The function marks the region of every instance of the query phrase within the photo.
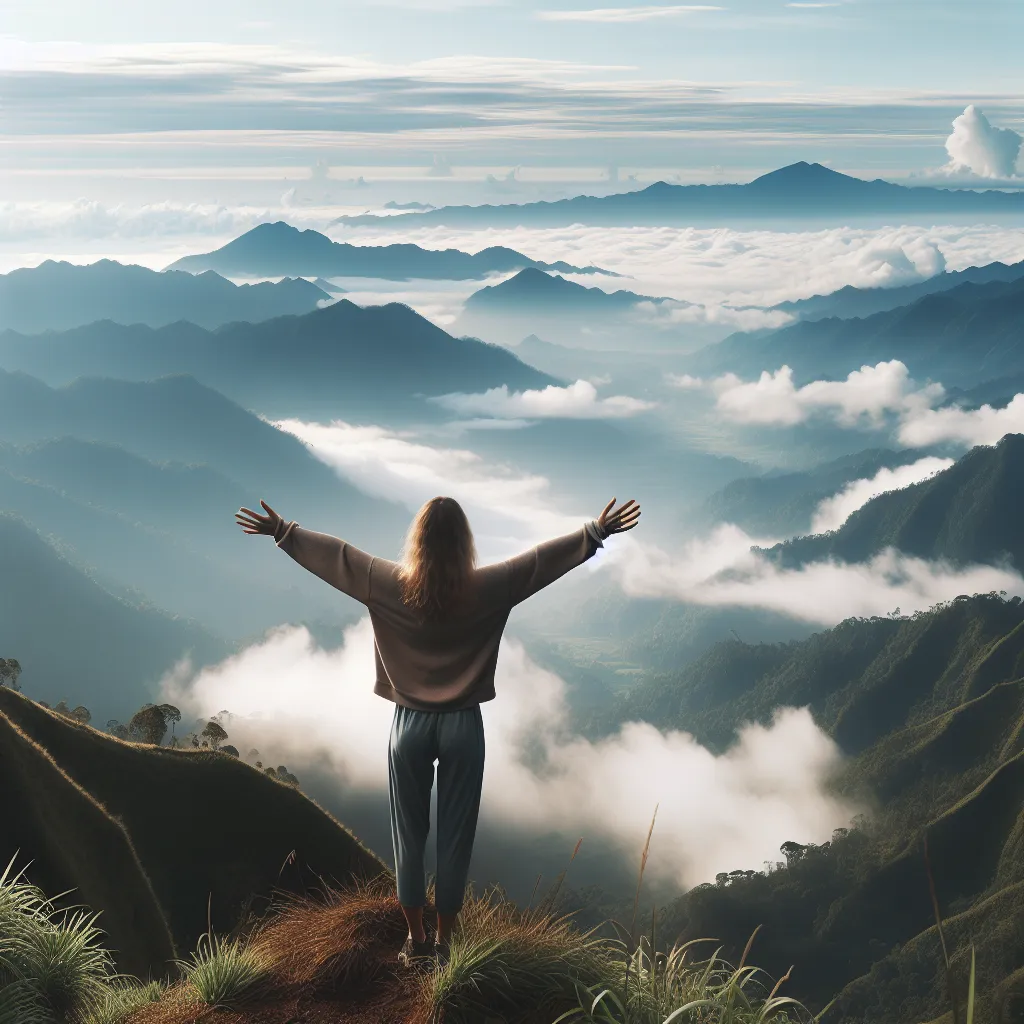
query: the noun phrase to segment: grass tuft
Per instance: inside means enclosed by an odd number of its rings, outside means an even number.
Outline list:
[[[692,950],[702,939],[660,953],[653,949],[647,936],[642,936],[630,954],[625,943],[618,943],[620,951],[617,973],[596,984],[577,987],[578,1005],[558,1017],[553,1023],[576,1022],[584,1024],[689,1024],[698,1020],[702,1024],[791,1024],[796,1021],[812,1021],[812,1015],[797,1000],[777,995],[783,979],[767,988],[768,978],[759,969],[741,964],[735,968],[722,959],[717,951],[707,960],[691,960]]]
[[[269,975],[274,962],[267,954],[241,939],[224,940],[208,933],[201,937],[197,948],[190,961],[177,961],[188,986],[209,1007],[228,1008],[258,994]]]
[[[94,1002],[91,1008],[83,1017],[82,1024],[123,1024],[137,1011],[148,1004],[159,1002],[165,991],[165,985],[159,982],[141,983],[133,979],[123,978],[112,981]]]
[[[567,915],[560,917],[541,909],[522,911],[495,886],[480,897],[468,897],[463,908],[459,931],[451,938],[449,963],[425,979],[426,995],[436,1019],[443,1019],[446,1024],[474,1024],[491,1016],[510,1021],[525,1018],[535,1019],[545,1011],[553,1015],[575,1002],[579,987],[595,983],[614,969],[606,940],[578,930]]]

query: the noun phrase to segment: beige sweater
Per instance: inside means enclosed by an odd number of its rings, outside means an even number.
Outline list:
[[[302,566],[368,608],[375,639],[376,672],[375,693],[398,704],[421,710],[456,710],[495,698],[494,679],[500,639],[513,607],[591,557],[607,534],[594,520],[574,532],[546,542],[514,558],[475,570],[472,582],[473,599],[467,612],[438,621],[425,622],[404,605],[399,588],[398,563],[372,556],[340,539],[301,528],[294,522],[280,524],[275,538],[277,545]]]

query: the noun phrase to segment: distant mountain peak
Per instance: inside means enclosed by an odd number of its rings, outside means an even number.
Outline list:
[[[752,181],[749,185],[764,187],[812,187],[816,188],[841,186],[853,183],[864,185],[864,180],[836,171],[819,163],[810,163],[806,161],[799,161],[760,176]]]

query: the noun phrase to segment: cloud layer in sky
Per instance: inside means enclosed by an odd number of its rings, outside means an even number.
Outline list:
[[[696,13],[723,11],[724,7],[709,5],[641,5],[629,7],[581,9],[577,10],[567,9],[541,10],[537,15],[541,20],[552,21],[615,23],[635,22],[688,15]]]
[[[778,848],[784,841],[822,842],[835,828],[847,825],[860,808],[826,794],[826,783],[840,762],[837,747],[815,725],[807,709],[780,709],[770,727],[747,726],[729,751],[717,757],[682,732],[662,732],[647,724],[625,723],[612,735],[595,743],[572,731],[564,681],[533,663],[519,643],[506,639],[499,654],[495,701],[482,705],[488,748],[480,821],[500,829],[564,834],[569,845],[579,836],[604,839],[622,852],[623,863],[634,864],[657,802],[659,807],[648,869],[652,876],[685,888],[714,878],[716,872],[778,860]],[[340,795],[348,788],[378,793],[386,814],[388,733],[394,706],[373,694],[374,666],[372,632],[367,618],[347,630],[341,648],[319,649],[304,628],[283,627],[226,661],[193,674],[185,665],[163,680],[162,695],[189,714],[209,716],[227,708],[234,716],[226,723],[230,740],[242,750],[254,745],[271,763],[285,763],[301,777],[306,769],[332,768]]]

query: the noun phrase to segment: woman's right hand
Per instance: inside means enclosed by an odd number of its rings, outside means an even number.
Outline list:
[[[282,519],[266,502],[261,499],[260,504],[268,514],[264,516],[247,508],[243,507],[235,514],[236,522],[242,528],[244,533],[252,535],[264,535],[275,536]]]
[[[627,531],[637,526],[641,510],[639,505],[631,498],[619,508],[612,510],[616,500],[614,497],[606,506],[596,522],[610,535]]]

